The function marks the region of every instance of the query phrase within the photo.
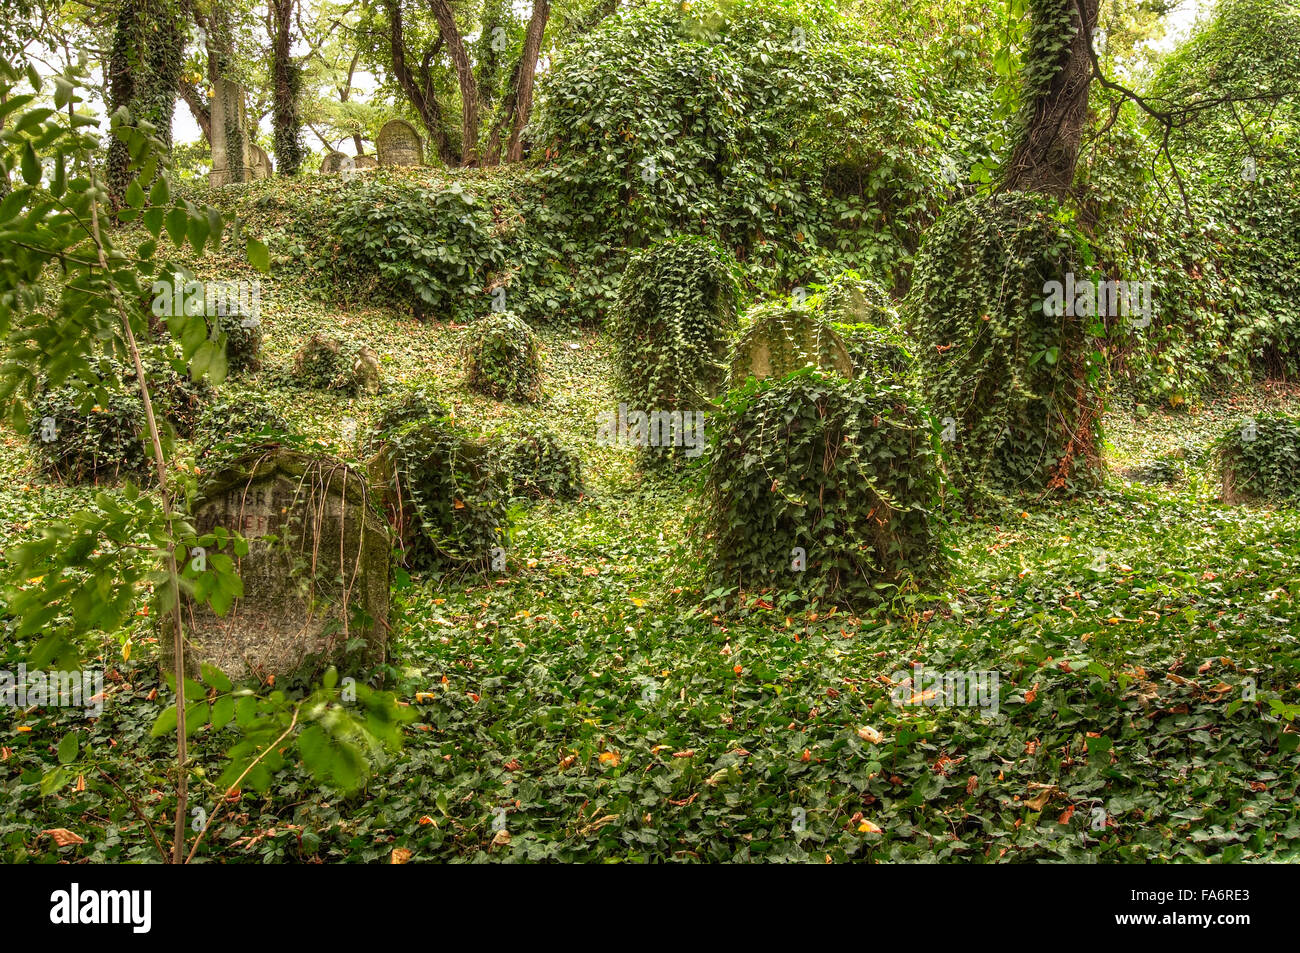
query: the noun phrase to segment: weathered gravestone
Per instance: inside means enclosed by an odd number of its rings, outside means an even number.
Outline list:
[[[421,137],[410,123],[400,119],[394,119],[385,124],[381,129],[376,139],[379,165],[384,167],[403,166],[419,166],[423,164],[423,145]]]
[[[363,477],[340,460],[275,447],[245,454],[220,467],[205,480],[193,509],[193,524],[200,536],[221,527],[246,537],[249,553],[236,561],[244,592],[224,617],[188,599],[182,611],[189,643],[187,666],[197,671],[200,662],[213,664],[231,676],[286,674],[317,668],[342,654],[350,640],[362,639],[366,659],[378,661],[385,657],[390,581],[390,535]],[[188,559],[212,559],[212,554],[190,553]],[[169,639],[163,637],[164,656],[170,655]]]
[[[378,159],[373,155],[359,155],[354,157],[354,165],[357,170],[368,169],[373,169],[378,167]]]
[[[781,377],[810,366],[851,378],[854,372],[852,360],[843,340],[823,319],[806,307],[779,304],[759,307],[751,311],[749,320],[732,350],[729,386],[736,387],[751,375],[760,380],[770,377]]]
[[[343,160],[349,158],[346,154],[339,152],[331,152],[326,155],[322,161],[320,172],[323,174],[338,174],[342,167]]]
[[[249,147],[251,156],[250,175],[250,181],[271,178],[273,168],[270,158],[264,149],[255,143],[250,143]]]

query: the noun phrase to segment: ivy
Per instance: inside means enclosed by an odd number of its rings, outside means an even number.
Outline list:
[[[713,546],[713,576],[717,585],[750,590],[800,591],[807,597],[856,605],[871,605],[940,571],[942,561],[932,523],[941,488],[935,437],[927,417],[910,390],[894,381],[850,381],[808,368],[782,379],[754,380],[729,393],[715,434],[707,480],[707,535]]]
[[[461,346],[462,359],[464,363],[466,384],[472,389],[497,399],[536,402],[541,396],[542,366],[538,341],[528,324],[515,314],[507,311],[486,315],[466,329]]]
[[[958,202],[929,232],[917,260],[907,319],[920,351],[919,371],[924,399],[935,417],[949,422],[948,470],[958,487],[975,495],[1075,486],[1084,481],[1096,460],[1098,432],[1097,357],[1085,349],[1089,333],[1097,330],[1074,316],[1049,314],[1047,282],[1063,280],[1067,272],[1081,271],[1081,240],[1050,199],[1020,192]]]
[[[716,245],[698,237],[683,237],[656,243],[631,259],[620,283],[618,301],[611,318],[610,333],[616,345],[616,368],[620,395],[641,410],[687,410],[706,405],[724,382],[729,337],[736,327],[737,285],[727,258]]]

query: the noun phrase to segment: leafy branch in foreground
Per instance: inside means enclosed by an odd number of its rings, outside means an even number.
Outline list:
[[[361,783],[373,755],[400,745],[401,713],[390,696],[349,685],[366,712],[363,720],[340,708],[334,677],[306,700],[294,703],[277,691],[265,699],[235,687],[215,668],[204,671],[205,686],[185,678],[185,633],[180,611],[182,593],[224,615],[243,590],[233,558],[248,554],[247,541],[222,529],[200,537],[175,503],[195,490],[190,479],[172,480],[170,441],[153,409],[150,367],[159,366],[219,384],[226,372],[225,335],[202,310],[176,309],[166,319],[169,336],[154,335],[144,303],[155,279],[176,274],[177,267],[159,259],[163,230],[178,250],[188,241],[196,256],[220,244],[225,225],[217,210],[172,197],[167,177],[168,156],[154,128],[119,109],[111,118],[111,133],[130,156],[122,207],[115,212],[96,170],[99,120],[77,111],[86,75],[76,66],[53,78],[53,109],[42,104],[43,79],[33,67],[25,73],[32,92],[19,92],[23,75],[5,66],[0,69],[0,163],[21,172],[21,183],[0,202],[0,238],[6,250],[0,281],[0,400],[17,429],[26,431],[32,397],[44,387],[69,385],[85,403],[110,404],[111,388],[124,386],[121,375],[101,373],[107,361],[132,368],[155,484],[147,491],[127,483],[120,496],[101,491],[88,509],[44,527],[37,539],[11,549],[0,590],[19,637],[37,640],[28,660],[34,669],[53,662],[80,669],[80,645],[95,632],[117,636],[126,652],[130,621],[142,596],[151,595],[173,644],[175,704],[160,718],[155,734],[174,734],[176,740],[174,833],[170,861],[181,864],[195,855],[185,853],[191,735],[206,724],[219,731],[233,721],[243,738],[231,748],[226,793],[243,781],[264,786],[283,759],[278,745],[299,727],[298,747],[307,766],[347,791]],[[97,762],[73,731],[59,744],[59,765],[42,779],[42,793],[53,794],[71,779],[73,761]],[[245,250],[250,263],[267,270],[266,246],[249,238]],[[162,841],[138,803],[131,802],[161,853]],[[112,228],[109,224],[138,221],[145,230]],[[201,547],[205,559],[187,558]]]

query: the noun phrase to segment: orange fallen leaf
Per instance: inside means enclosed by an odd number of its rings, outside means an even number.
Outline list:
[[[390,864],[396,865],[408,863],[412,855],[412,851],[407,848],[398,847],[393,849],[390,859]]]
[[[57,845],[61,847],[81,844],[85,842],[80,836],[67,829],[61,828],[43,830],[42,833],[50,835]]]

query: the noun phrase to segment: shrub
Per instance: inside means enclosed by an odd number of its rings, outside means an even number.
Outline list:
[[[419,313],[440,312],[450,319],[469,317],[478,307],[489,274],[503,262],[503,252],[490,209],[455,182],[445,186],[416,187],[375,182],[342,191],[332,214],[330,226],[343,258],[354,261],[363,273],[372,277],[375,288],[419,305]]]
[[[1095,471],[1099,403],[1094,387],[1097,367],[1084,344],[1091,329],[1082,318],[1051,314],[1045,305],[1048,281],[1061,281],[1074,269],[1080,238],[1049,199],[1023,192],[968,199],[953,206],[926,236],[914,268],[914,284],[908,301],[909,319],[922,356],[919,368],[922,396],[936,417],[949,418],[956,430],[947,463],[955,482],[974,496],[1073,487],[1090,479]]]
[[[707,480],[708,526],[713,545],[713,573],[719,585],[803,590],[807,595],[850,604],[873,603],[911,579],[931,577],[942,567],[931,521],[941,488],[934,435],[913,394],[896,381],[852,381],[807,369],[781,380],[751,381],[728,394],[723,417],[717,426]]]
[[[637,246],[664,235],[704,227],[727,248],[743,249],[744,266],[756,281],[786,286],[804,280],[809,264],[825,250],[906,273],[915,235],[925,228],[942,197],[933,91],[915,80],[918,69],[857,28],[830,3],[698,0],[692,4],[658,1],[631,6],[563,48],[539,90],[536,142],[549,145],[548,162],[538,171],[547,194],[579,224],[601,232],[606,243]]]
[[[622,278],[611,323],[619,393],[638,409],[685,410],[706,406],[725,381],[728,341],[736,326],[736,281],[725,255],[715,245],[700,238],[684,237],[657,243],[633,256]]]
[[[1223,500],[1230,503],[1241,501],[1271,501],[1280,502],[1300,500],[1300,420],[1278,415],[1249,420],[1239,427],[1227,433],[1216,442],[1214,454],[1221,480]]]
[[[215,326],[215,330],[226,334],[226,360],[229,373],[234,374],[257,370],[260,366],[260,354],[262,342],[262,332],[260,322],[256,316],[247,316],[236,313],[215,315],[211,320]]]
[[[36,448],[42,470],[57,478],[71,483],[115,479],[120,476],[147,477],[152,473],[144,408],[134,370],[106,360],[99,371],[99,387],[87,388],[79,383],[44,389],[33,404],[33,425],[29,437]],[[161,431],[168,426],[185,439],[193,435],[204,405],[211,399],[212,388],[206,381],[195,382],[164,360],[154,359],[144,362],[155,419]]]
[[[201,416],[196,429],[196,457],[202,460],[235,455],[256,445],[279,441],[283,437],[293,435],[295,431],[291,424],[267,405],[249,400],[220,402],[207,408]]]
[[[500,451],[501,465],[510,482],[511,495],[518,497],[545,498],[565,500],[575,500],[583,491],[581,464],[576,454],[562,445],[553,433],[543,427],[535,425],[521,428],[507,435],[501,442]]]
[[[38,459],[43,472],[68,483],[94,482],[122,477],[147,475],[149,459],[145,444],[143,405],[136,394],[111,386],[92,389],[66,386],[42,392],[33,403],[30,439],[38,452]]]
[[[441,419],[428,418],[403,424],[385,434],[380,449],[370,463],[372,480],[384,486],[387,515],[403,548],[406,566],[414,569],[471,570],[487,569],[493,562],[494,550],[505,548],[507,523],[504,479],[494,470],[491,449]]]
[[[317,333],[311,336],[294,357],[294,376],[301,385],[312,389],[335,390],[350,394],[377,393],[379,389],[378,356],[372,349]]]
[[[466,383],[471,389],[500,400],[517,400],[533,402],[539,399],[541,391],[542,362],[536,336],[526,322],[510,311],[483,316],[466,330],[462,345]]]

